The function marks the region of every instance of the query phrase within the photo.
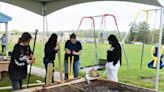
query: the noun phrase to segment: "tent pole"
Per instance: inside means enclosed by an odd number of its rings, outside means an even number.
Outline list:
[[[44,58],[44,48],[45,40],[44,42],[45,38],[45,26],[46,12],[46,2],[42,2],[42,6],[43,4],[42,9],[43,23],[43,27],[42,40],[42,58]]]
[[[158,91],[159,90],[158,85],[159,87],[159,76],[160,62],[160,50],[162,42],[162,38],[163,26],[163,7],[161,7],[160,21],[160,27],[159,36],[158,49],[158,55],[157,53],[158,57],[158,61],[157,64],[156,73],[155,86],[155,90]]]
[[[141,57],[140,70],[142,69],[143,60],[145,47],[145,38],[142,38],[142,44],[143,42],[142,46]],[[148,23],[149,11],[144,10],[143,12],[147,13],[146,14],[146,18],[145,23],[146,21],[146,25],[148,25]],[[144,30],[145,31],[146,31],[145,27],[142,32],[143,32],[142,35],[145,36]]]
[[[0,13],[2,8],[1,7],[1,1],[0,4]],[[2,31],[1,28],[1,22],[0,25],[0,31]]]
[[[157,15],[158,11],[156,9],[155,12],[154,22],[152,34],[153,34],[152,37],[152,43],[155,43],[155,36],[156,26],[155,28],[156,24]]]
[[[8,23],[5,23],[5,29],[6,41],[6,48],[5,46],[6,52],[6,56],[8,56]]]

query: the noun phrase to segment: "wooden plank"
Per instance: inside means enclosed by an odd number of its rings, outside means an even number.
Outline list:
[[[58,45],[58,55],[59,67],[60,77],[60,81],[63,82],[63,77],[62,68],[61,55],[61,50],[59,42]]]
[[[19,90],[17,91],[13,91],[16,92],[40,92],[38,91],[43,89],[43,87],[41,86],[37,87],[36,87],[25,89]],[[27,85],[26,84],[26,86],[27,86]]]
[[[52,89],[52,88],[64,86],[73,84],[78,83],[85,82],[86,81],[85,78],[80,78],[82,79],[75,80],[68,82],[56,85],[48,86],[49,87],[44,87],[44,89]],[[96,80],[98,78],[90,78],[90,80]]]
[[[44,83],[32,83],[34,84],[29,84],[29,87],[40,86],[46,84]],[[12,86],[7,86],[5,87],[0,87],[0,90],[12,89]],[[22,87],[24,88],[28,85],[24,85]],[[24,89],[23,88],[23,90],[24,90]]]
[[[52,81],[53,69],[53,64],[52,63],[48,63],[47,69],[46,80],[46,86],[51,85]]]
[[[152,89],[146,88],[139,86],[137,86],[130,84],[119,82],[117,82],[105,79],[100,78],[96,79],[99,81],[103,81],[107,83],[116,83],[120,85],[125,85],[129,87],[134,87],[140,89],[149,90],[151,92],[159,92]]]
[[[1,74],[2,76],[1,72],[7,71],[6,72],[8,71],[8,68],[10,61],[0,61],[0,79],[2,78]]]
[[[4,61],[0,60],[0,78],[1,80],[2,76],[1,72],[7,71],[6,72],[8,71],[8,67],[10,62],[10,60],[5,61],[3,60]]]

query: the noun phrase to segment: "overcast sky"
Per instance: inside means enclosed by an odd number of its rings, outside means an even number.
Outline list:
[[[99,15],[107,13],[115,15],[117,19],[120,31],[128,31],[130,22],[132,21],[139,10],[146,9],[155,9],[160,7],[158,7],[153,6],[140,4],[125,2],[104,1],[103,1],[99,2],[86,3],[70,6],[66,8],[58,10],[59,11],[54,12],[47,16],[48,24],[48,29],[51,31],[70,30],[76,30],[79,24],[80,20],[83,16],[90,16]],[[22,31],[33,31],[36,29],[42,30],[42,18],[41,16],[36,14],[29,11],[16,6],[4,3],[1,3],[1,11],[6,14],[12,17],[12,20],[9,24],[9,30],[16,29]],[[106,23],[106,30],[112,30],[116,29],[113,21],[112,18],[107,18]],[[155,16],[155,12],[150,12],[149,15],[149,23],[151,28],[153,28]],[[82,25],[81,28],[82,29],[90,29],[91,27],[91,23],[89,20],[85,20]],[[96,29],[100,29],[100,19],[102,18],[97,18],[95,19],[96,23]],[[144,21],[145,19],[145,15],[143,12],[138,19],[137,22]],[[157,18],[156,28],[159,28],[159,15],[160,13],[158,11],[156,20]],[[1,24],[1,29],[4,30],[3,26],[5,25]]]

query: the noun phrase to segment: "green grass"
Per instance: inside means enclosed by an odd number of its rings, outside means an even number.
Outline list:
[[[154,89],[154,81],[156,73],[156,71],[155,69],[151,69],[147,68],[147,64],[152,58],[150,54],[150,50],[152,46],[153,45],[145,45],[144,55],[143,62],[142,70],[140,70],[141,52],[142,45],[126,44],[128,45],[125,45],[126,54],[128,58],[130,68],[128,68],[128,67],[125,60],[124,53],[122,54],[123,58],[122,59],[123,63],[119,71],[119,81],[122,82],[131,84],[148,88],[150,88]],[[83,44],[83,51],[81,57],[81,67],[94,64],[94,54],[95,50],[94,48],[94,44]],[[34,65],[36,66],[43,67],[42,58],[42,46],[41,42],[36,44],[36,49],[35,54],[36,58],[36,62]],[[109,45],[107,44],[100,44],[97,46],[99,46],[98,50],[99,58],[106,59],[106,52],[109,47]],[[161,92],[164,92],[164,70],[160,70],[160,75],[159,88]],[[61,46],[62,63],[63,65],[64,59],[64,43],[62,43]],[[58,60],[56,57],[55,63],[55,67],[58,71]],[[10,44],[10,50],[12,50],[14,44]],[[103,71],[99,71],[102,73],[103,73]],[[147,82],[147,79],[151,79],[149,80]],[[82,75],[85,73],[81,73]],[[107,76],[102,76],[105,77]]]
[[[3,72],[2,80],[1,78],[0,81],[0,87],[2,87],[11,86],[10,79],[9,81],[8,74],[5,72]],[[30,82],[30,84],[35,83],[37,83],[36,80],[39,80],[43,82],[45,80],[43,78],[33,75],[31,75]],[[10,92],[13,90],[9,89],[7,90],[0,90],[0,92]],[[27,79],[23,80],[23,85],[26,85],[27,83]]]

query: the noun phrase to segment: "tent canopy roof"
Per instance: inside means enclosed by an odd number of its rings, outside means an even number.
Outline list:
[[[157,6],[161,6],[161,4],[157,1],[159,0],[0,0],[0,1],[15,5],[23,8],[38,14],[40,15],[44,15],[42,13],[42,10],[43,2],[46,2],[46,13],[45,15],[47,15],[55,11],[65,7],[77,4],[89,2],[96,1],[122,1],[133,2],[137,3],[146,4]]]
[[[2,13],[1,11],[0,13],[0,23],[6,23],[10,21],[11,21],[12,18],[11,17],[7,15]]]

